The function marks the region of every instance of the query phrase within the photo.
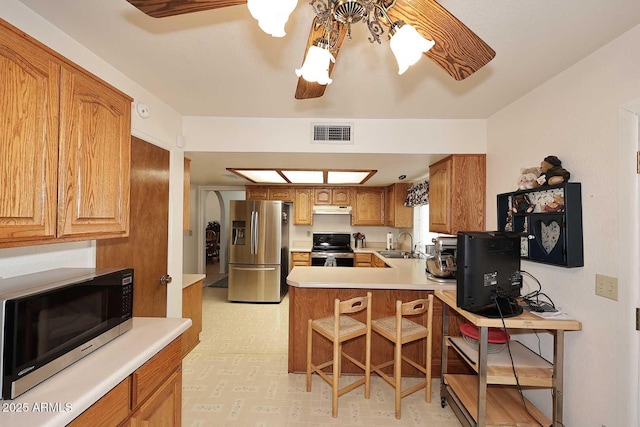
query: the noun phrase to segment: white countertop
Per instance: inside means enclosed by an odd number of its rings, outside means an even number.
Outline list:
[[[90,354],[13,400],[0,401],[0,425],[13,427],[54,426],[64,426],[82,413],[105,394],[175,339],[191,326],[191,320],[179,318],[142,318],[135,317],[131,330]],[[56,412],[37,412],[38,407],[44,403],[51,406],[59,403],[60,410]]]
[[[183,289],[188,287],[197,282],[204,279],[207,276],[204,274],[183,274],[182,287]]]
[[[355,253],[371,253],[383,260],[391,268],[345,267],[305,267],[295,266],[287,277],[287,284],[297,287],[324,288],[354,288],[381,289],[450,290],[456,290],[456,282],[441,283],[427,278],[425,259],[409,259],[385,258],[376,253],[376,249],[356,249]]]

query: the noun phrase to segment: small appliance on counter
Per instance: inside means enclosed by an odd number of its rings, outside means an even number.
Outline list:
[[[442,236],[433,239],[434,247],[434,253],[428,256],[426,262],[427,275],[429,279],[440,282],[445,282],[447,283],[456,281],[456,272],[457,268],[456,263],[457,237]]]

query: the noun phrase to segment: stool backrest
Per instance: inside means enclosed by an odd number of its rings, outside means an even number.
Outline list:
[[[339,334],[340,315],[357,313],[366,309],[366,321],[367,329],[370,330],[371,318],[371,301],[372,295],[370,291],[365,297],[356,297],[348,300],[342,301],[335,299],[334,304],[334,328],[335,334]]]
[[[432,309],[433,301],[433,295],[429,295],[427,299],[420,299],[402,304],[400,300],[396,302],[400,302],[400,311],[403,316],[412,315],[416,315],[424,313],[424,312]]]

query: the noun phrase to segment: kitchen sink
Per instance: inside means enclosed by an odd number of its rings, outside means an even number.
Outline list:
[[[385,250],[383,251],[377,251],[377,253],[386,258],[412,258],[411,254],[409,252],[403,251],[389,250]]]

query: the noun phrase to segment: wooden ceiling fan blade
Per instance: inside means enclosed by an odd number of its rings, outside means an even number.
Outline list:
[[[455,79],[462,80],[468,77],[492,60],[495,56],[495,51],[453,15],[434,0],[396,0],[395,5],[387,11],[393,22],[400,20],[415,27],[418,32],[424,37],[435,41],[435,46],[425,54]]]
[[[152,17],[158,18],[209,10],[248,3],[246,0],[126,0],[131,4],[146,14]]]
[[[323,96],[327,86],[316,83],[309,82],[301,77],[299,77],[295,94],[295,99],[306,99],[317,98]],[[309,36],[308,41],[303,58],[303,63],[309,49],[315,40],[323,36],[324,30],[323,26],[318,24],[317,17],[314,17]],[[338,33],[335,52],[333,52],[334,57],[337,61],[339,50],[346,34],[346,30],[344,25],[336,23],[336,28]],[[329,70],[329,75],[330,77],[335,63],[330,63]]]

